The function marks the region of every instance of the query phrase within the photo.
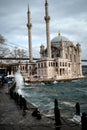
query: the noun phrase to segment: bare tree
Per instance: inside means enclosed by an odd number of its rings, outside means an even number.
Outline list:
[[[16,47],[11,51],[10,56],[16,58],[23,58],[27,57],[26,51],[24,49],[20,49]]]
[[[14,48],[12,49],[14,50],[9,50],[11,49],[7,48],[6,39],[4,38],[5,37],[0,34],[0,58],[7,57],[21,58],[26,58],[27,56],[27,54],[25,50],[24,49],[20,49],[16,47]]]
[[[9,49],[5,47],[0,46],[0,56],[1,58],[6,57],[9,55]]]
[[[5,57],[9,54],[9,50],[6,46],[6,42],[5,44],[6,40],[7,39],[3,38],[5,37],[0,34],[0,56],[1,58]]]
[[[23,58],[27,57],[26,51],[23,49],[18,49],[17,52],[17,54],[19,58]]]
[[[4,38],[5,37],[0,34],[0,44],[5,44],[6,39]]]

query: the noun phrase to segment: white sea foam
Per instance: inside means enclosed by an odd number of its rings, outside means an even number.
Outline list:
[[[81,124],[81,116],[75,115],[74,115],[72,119],[68,119],[71,120],[73,122],[78,123],[76,124]]]
[[[57,84],[59,82],[55,81],[54,80],[53,84]]]
[[[76,105],[74,103],[70,102],[63,101],[61,104],[64,104],[71,107],[74,107]]]
[[[41,85],[45,85],[46,84],[42,82]]]

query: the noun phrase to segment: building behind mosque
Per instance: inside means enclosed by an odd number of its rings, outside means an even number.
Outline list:
[[[50,18],[48,8],[48,1],[46,0],[45,3],[45,19],[44,17],[46,24],[46,32],[47,46],[45,49],[44,45],[41,45],[40,48],[40,59],[35,62],[33,61],[32,46],[32,25],[30,19],[30,10],[28,7],[28,25],[27,23],[28,30],[29,48],[29,56],[30,60],[29,63],[21,63],[20,65],[20,69],[23,75],[29,79],[32,80],[33,79],[41,80],[39,79],[47,80],[51,79],[55,80],[66,79],[80,78],[82,77],[82,73],[81,56],[81,47],[79,43],[75,45],[74,45],[72,41],[68,40],[69,39],[61,35],[61,33],[59,32],[56,37],[54,37],[51,41],[50,38]]]

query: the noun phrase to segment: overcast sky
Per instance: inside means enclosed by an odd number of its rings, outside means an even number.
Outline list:
[[[39,55],[39,47],[41,44],[45,44],[46,46],[46,34],[45,30],[46,30],[45,22],[44,18],[45,14],[45,0],[0,0],[0,34],[4,36],[7,40],[7,44],[12,47],[16,47],[23,48],[27,50],[28,50],[28,40],[27,33],[28,35],[27,24],[27,15],[28,3],[30,8],[31,13],[32,31],[32,39],[33,53],[34,57],[38,57]],[[50,35],[51,39],[56,36],[57,36],[59,31],[60,31],[61,35],[65,36],[76,44],[79,42],[81,44],[82,50],[82,59],[87,59],[87,0],[48,0],[49,6],[49,14],[51,18],[50,23]]]

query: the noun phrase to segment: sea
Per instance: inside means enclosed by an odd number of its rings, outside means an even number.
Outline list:
[[[86,112],[87,114],[87,79],[75,80],[63,82],[64,81],[58,82],[54,82],[50,84],[39,83],[33,84],[26,84],[23,82],[23,78],[20,73],[16,73],[15,76],[16,81],[17,85],[17,91],[25,97],[28,102],[32,104],[36,107],[43,113],[45,113],[49,115],[52,115],[54,110],[54,101],[56,98],[58,102],[58,106],[61,111],[67,111],[71,113],[75,113],[76,109],[75,108],[76,103],[78,102],[80,105],[80,109],[81,113],[84,112]]]

